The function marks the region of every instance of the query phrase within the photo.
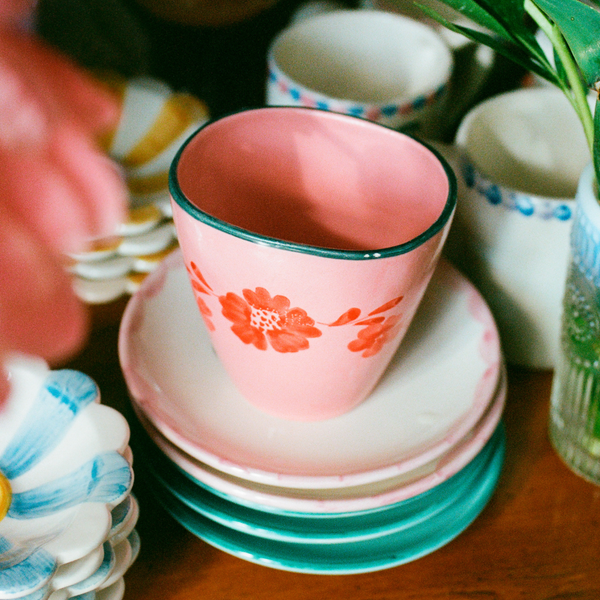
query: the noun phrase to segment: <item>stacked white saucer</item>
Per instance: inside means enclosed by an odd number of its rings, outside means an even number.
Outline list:
[[[124,417],[114,409],[100,404],[99,389],[92,379],[80,372],[69,370],[50,370],[44,360],[22,356],[13,356],[7,365],[11,387],[9,398],[0,411],[0,600],[65,600],[72,597],[81,600],[121,600],[124,592],[123,576],[137,556],[140,544],[135,528],[139,511],[137,501],[130,491],[133,482],[132,453],[129,443],[129,427]]]
[[[216,547],[247,560],[281,569],[314,573],[353,573],[387,568],[422,556],[449,542],[476,518],[492,495],[498,480],[504,456],[504,435],[500,421],[507,389],[497,329],[491,314],[479,293],[450,264],[442,262],[436,271],[412,327],[375,391],[366,401],[346,415],[320,422],[292,422],[258,411],[239,394],[214,353],[194,299],[182,258],[177,250],[148,278],[127,305],[121,327],[119,345],[121,364],[139,422],[132,438],[145,458],[141,467],[160,503],[186,528]]]
[[[105,142],[107,153],[122,169],[129,194],[128,217],[113,236],[92,240],[86,250],[67,257],[68,269],[72,273],[75,291],[82,300],[89,304],[105,304],[135,292],[147,274],[154,270],[164,257],[178,247],[172,216],[168,186],[168,172],[173,157],[186,138],[209,118],[208,109],[202,101],[187,93],[176,93],[164,82],[149,77],[141,77],[128,80],[110,80],[105,82],[120,99],[121,117],[117,127]]]

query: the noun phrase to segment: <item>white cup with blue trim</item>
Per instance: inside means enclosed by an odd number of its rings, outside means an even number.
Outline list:
[[[434,120],[453,70],[453,55],[448,45],[435,29],[412,18],[377,10],[357,9],[330,11],[297,21],[279,33],[269,49],[266,100],[267,105],[303,106],[323,109],[364,118],[393,128],[421,134],[427,130],[427,125]]]
[[[458,129],[455,142],[460,164],[456,170],[459,181],[457,212],[447,246],[454,260],[482,292],[497,320],[507,361],[524,367],[547,369],[553,368],[559,352],[560,320],[569,253],[569,243],[578,181],[584,168],[591,159],[583,131],[573,108],[560,90],[547,87],[531,87],[503,93],[482,102],[468,112]]]

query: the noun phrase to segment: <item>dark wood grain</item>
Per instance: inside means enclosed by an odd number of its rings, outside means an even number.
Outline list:
[[[140,503],[141,514],[137,529],[142,539],[142,548],[139,558],[126,575],[126,600],[231,600],[254,599],[281,600],[329,599],[376,600],[600,600],[600,489],[573,474],[564,466],[551,447],[547,434],[548,407],[552,376],[550,372],[531,372],[510,367],[508,400],[504,418],[507,432],[507,452],[505,466],[495,495],[477,520],[455,540],[430,555],[403,566],[368,574],[335,576],[307,575],[275,570],[249,563],[214,548],[184,530],[157,505],[141,480],[136,481],[134,491]],[[118,319],[98,319],[87,348],[67,365],[90,374],[99,384],[104,402],[129,415],[127,392],[119,367],[117,352]],[[145,457],[136,455],[135,461],[141,463]]]

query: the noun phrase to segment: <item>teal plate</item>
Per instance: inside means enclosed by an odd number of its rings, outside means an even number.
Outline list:
[[[152,488],[157,499],[178,522],[192,533],[216,548],[245,560],[273,568],[289,571],[318,574],[350,574],[381,570],[409,562],[428,554],[448,543],[468,527],[482,511],[494,492],[500,475],[505,453],[504,429],[500,426],[483,451],[466,467],[451,479],[458,478],[460,491],[449,504],[421,519],[406,522],[404,527],[386,534],[355,541],[339,541],[335,543],[312,543],[305,540],[294,542],[263,537],[235,529],[232,521],[226,525],[206,516],[177,497],[176,493],[156,480]],[[307,530],[307,519],[314,527],[318,517],[299,517],[299,527],[302,522]],[[431,499],[432,503],[438,494],[443,494],[437,486]],[[381,512],[398,510],[400,503]],[[474,474],[468,471],[474,463],[477,467]],[[249,514],[243,508],[242,521]],[[269,522],[275,516],[265,513]],[[343,517],[327,515],[329,520]],[[469,477],[462,480],[466,469]],[[274,531],[278,527],[274,525],[269,530]]]
[[[466,489],[475,486],[486,470],[497,449],[502,433],[500,427],[478,455],[456,475],[427,491],[414,497],[392,505],[358,513],[321,514],[305,513],[273,514],[258,507],[250,508],[237,502],[235,497],[224,498],[222,493],[214,494],[203,484],[197,482],[161,453],[146,439],[143,450],[145,468],[154,485],[163,488],[184,505],[203,516],[229,528],[258,537],[294,543],[340,543],[361,541],[410,529],[430,519],[456,503],[460,503]]]

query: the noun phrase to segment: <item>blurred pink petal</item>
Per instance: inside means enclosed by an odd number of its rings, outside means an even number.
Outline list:
[[[65,129],[57,132],[51,148],[53,165],[68,178],[87,208],[90,225],[90,234],[94,237],[113,235],[118,225],[124,220],[128,197],[123,176],[115,163],[91,144],[89,140],[81,136],[76,136]]]
[[[35,4],[35,0],[0,0],[0,24],[19,24],[29,17]]]
[[[85,135],[91,138],[116,125],[119,115],[118,104],[108,90],[80,71],[67,59],[59,55],[29,34],[0,29],[0,106],[8,113],[0,114],[0,135],[23,147],[32,146],[32,142],[41,143],[56,126],[67,125],[77,128]],[[19,127],[18,132],[25,137],[15,139],[12,125]],[[14,119],[23,110],[28,119]]]
[[[75,350],[84,338],[87,326],[87,314],[73,292],[70,278],[54,255],[48,252],[41,241],[7,207],[0,203],[0,353],[4,354],[10,350],[41,356],[50,360],[62,358]]]
[[[93,147],[83,137],[70,135],[66,132],[57,132],[54,141],[43,160],[26,153],[4,152],[0,146],[0,172],[11,174],[3,186],[3,194],[8,197],[11,207],[20,217],[56,254],[81,250],[88,238],[113,234],[117,226],[122,220],[125,198],[122,180],[113,162]]]
[[[18,22],[27,16],[31,3],[16,0],[0,1],[0,182],[0,364],[8,352],[18,351],[41,356],[49,360],[64,358],[83,343],[87,329],[87,314],[72,290],[71,279],[62,266],[62,253],[80,249],[87,238],[112,234],[122,219],[126,209],[126,189],[115,165],[96,146],[96,139],[118,124],[119,104],[105,89],[75,68],[71,62],[49,49],[29,34],[17,31]],[[6,381],[0,370],[0,405],[7,392]]]

